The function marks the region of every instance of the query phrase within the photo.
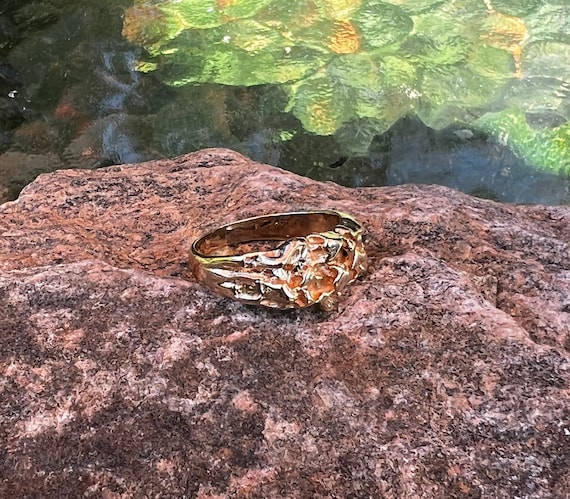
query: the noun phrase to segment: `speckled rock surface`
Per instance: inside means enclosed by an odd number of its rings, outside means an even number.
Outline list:
[[[23,191],[19,200],[0,207],[0,497],[366,498],[567,497],[570,489],[570,207],[508,206],[470,197],[439,186],[351,189],[305,179],[222,150],[208,150],[173,160],[87,171],[61,171],[40,177]],[[366,225],[370,271],[352,286],[350,295],[333,314],[312,310],[282,312],[253,308],[213,296],[188,276],[187,252],[193,238],[208,228],[240,218],[269,212],[331,207],[351,213]]]

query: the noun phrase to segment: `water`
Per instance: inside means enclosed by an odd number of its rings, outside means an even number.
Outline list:
[[[61,168],[91,168],[170,157],[206,147],[229,147],[257,160],[315,178],[353,186],[434,183],[450,186],[474,195],[509,202],[570,204],[570,159],[563,132],[570,118],[570,33],[559,13],[570,7],[567,1],[508,0],[452,2],[456,11],[446,11],[448,2],[379,2],[371,0],[297,1],[290,7],[280,2],[214,1],[216,9],[233,8],[234,20],[205,18],[200,29],[161,28],[156,9],[200,5],[201,0],[138,2],[123,0],[4,0],[0,10],[0,201],[14,199],[24,185],[40,173]],[[478,22],[477,38],[468,28]]]

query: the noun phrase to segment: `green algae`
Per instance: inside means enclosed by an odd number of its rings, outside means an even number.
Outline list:
[[[550,171],[566,172],[570,148],[567,138],[570,115],[570,31],[564,19],[570,18],[570,7],[559,2],[532,0],[503,0],[442,2],[435,0],[349,0],[281,2],[274,0],[167,0],[159,3],[137,0],[126,14],[124,35],[147,50],[147,56],[138,63],[141,71],[154,71],[158,78],[172,86],[207,83],[235,86],[278,85],[288,98],[285,110],[295,115],[306,131],[321,135],[338,135],[357,154],[365,151],[374,135],[385,131],[398,119],[413,112],[434,129],[458,123],[485,131],[504,142],[526,161]],[[563,123],[530,126],[525,113],[543,113],[562,119]],[[351,129],[358,131],[358,137],[348,138]]]

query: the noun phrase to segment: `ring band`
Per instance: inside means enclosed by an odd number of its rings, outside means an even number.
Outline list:
[[[333,310],[345,287],[366,270],[366,255],[362,240],[363,228],[353,217],[341,212],[325,210],[315,211],[282,213],[256,217],[238,221],[220,227],[195,240],[191,247],[190,258],[191,270],[197,279],[218,294],[246,303],[281,309],[302,308],[317,304],[324,310]]]

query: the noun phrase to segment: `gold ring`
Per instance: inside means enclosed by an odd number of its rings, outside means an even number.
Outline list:
[[[346,286],[366,270],[366,255],[362,240],[363,228],[353,217],[341,212],[325,210],[283,213],[255,217],[238,221],[222,226],[202,236],[193,242],[190,254],[190,266],[196,278],[216,293],[246,303],[281,309],[302,308],[317,304],[324,310],[333,310]]]

